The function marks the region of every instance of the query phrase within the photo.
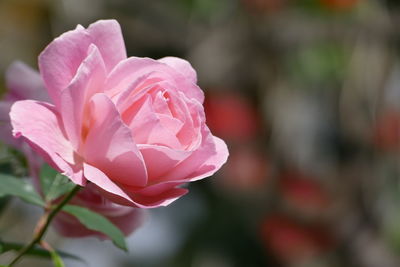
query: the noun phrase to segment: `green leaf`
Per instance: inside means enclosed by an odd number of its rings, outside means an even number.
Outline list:
[[[0,174],[0,197],[7,196],[15,196],[20,198],[25,201],[35,205],[44,206],[45,204],[41,197],[37,194],[32,185],[23,179],[17,178],[11,176]]]
[[[63,211],[64,211],[74,216],[86,227],[91,230],[97,231],[102,233],[110,237],[114,244],[118,247],[126,251],[127,249],[124,236],[122,232],[112,223],[108,219],[101,215],[85,208],[73,205],[67,205],[63,207]]]
[[[70,181],[67,177],[59,173],[48,165],[44,164],[40,172],[40,177],[43,193],[45,196],[46,201],[50,201],[56,199],[66,193],[72,190],[75,184]]]
[[[64,263],[63,263],[62,259],[59,254],[56,251],[52,250],[54,251],[49,251],[50,254],[54,265],[54,267],[65,267]]]
[[[48,192],[52,182],[54,178],[57,174],[57,171],[55,170],[47,164],[43,164],[43,165],[40,170],[40,176],[41,188],[44,194],[46,195]]]

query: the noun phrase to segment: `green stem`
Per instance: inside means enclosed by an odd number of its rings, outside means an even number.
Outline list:
[[[52,209],[47,210],[39,220],[36,227],[34,236],[30,243],[25,246],[20,250],[15,258],[11,262],[7,267],[11,267],[19,261],[24,254],[25,254],[41,241],[55,215],[61,210],[64,205],[66,205],[81,188],[81,186],[77,185],[63,198],[63,200],[59,203]]]

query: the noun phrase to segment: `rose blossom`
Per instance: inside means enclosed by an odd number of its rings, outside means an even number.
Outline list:
[[[19,100],[32,99],[44,101],[50,101],[42,80],[38,72],[21,62],[14,62],[7,70],[5,77],[6,83],[8,90],[0,103],[0,119],[3,124],[0,130],[0,140],[24,153],[27,158],[30,169],[30,174],[37,190],[41,191],[39,179],[39,171],[43,162],[30,148],[23,140],[19,140],[12,137],[10,119],[8,114],[13,103]],[[72,199],[70,203],[76,205],[87,208],[104,216],[112,222],[126,235],[130,234],[141,225],[144,219],[144,211],[140,209],[123,206],[113,203],[101,196],[94,186],[87,186]],[[56,229],[61,235],[69,237],[96,236],[103,238],[107,237],[99,232],[89,230],[74,217],[61,211],[56,217],[53,224]]]
[[[63,34],[48,45],[39,57],[39,69],[47,90],[54,104],[30,100],[19,101],[14,104],[10,113],[14,136],[18,137],[22,136],[48,163],[70,178],[74,183],[85,186],[88,181],[96,185],[103,195],[116,203],[146,208],[166,205],[188,192],[180,185],[209,176],[218,170],[227,161],[228,151],[224,142],[211,134],[205,123],[205,117],[202,104],[204,99],[203,93],[196,83],[196,73],[188,62],[182,59],[171,57],[155,60],[148,58],[127,57],[119,24],[114,19],[95,22],[86,29],[79,25],[76,29]]]

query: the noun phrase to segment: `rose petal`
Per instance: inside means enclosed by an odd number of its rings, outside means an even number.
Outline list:
[[[152,104],[151,96],[145,96],[146,99],[141,107],[129,123],[129,127],[132,131],[135,141],[139,144],[150,144],[163,145],[168,147],[180,149],[181,145],[179,141],[173,133],[166,128],[164,128],[156,114],[153,109]]]
[[[228,149],[226,143],[221,139],[212,135],[211,138],[213,139],[214,147],[214,152],[212,156],[211,156],[202,164],[201,164],[197,170],[193,172],[185,179],[192,181],[199,180],[213,175],[216,171],[220,169],[222,165],[226,163],[229,155]],[[201,148],[197,151],[199,155],[196,156],[202,157],[199,154],[207,154],[206,150],[213,146],[208,143]],[[183,165],[187,164],[188,165],[192,164],[189,162],[181,164]],[[183,169],[186,168],[183,166],[179,166]]]
[[[168,106],[169,98],[166,94],[166,91],[161,91],[161,90],[156,93],[156,94],[153,101],[153,107],[156,113],[163,114],[172,117],[172,114]]]
[[[179,120],[170,116],[169,116],[162,114],[157,114],[157,116],[159,119],[162,126],[174,135],[176,136],[181,129],[182,129],[183,123]]]
[[[229,154],[227,147],[224,141],[212,135],[207,127],[203,124],[202,135],[202,143],[199,149],[195,151],[186,159],[164,176],[164,181],[195,181],[212,175],[226,162]]]
[[[138,189],[130,188],[135,195],[139,196],[155,196],[167,192],[178,185],[192,181],[198,180],[212,175],[226,162],[228,154],[226,144],[220,139],[210,135],[205,139],[211,139],[211,142],[193,155],[193,157],[189,155],[186,161],[182,159],[180,166],[178,164],[177,167],[178,171],[160,175],[161,180],[155,181],[144,188]],[[215,153],[203,162],[201,162],[202,158],[201,154],[205,154],[204,150],[209,150],[210,146],[215,148]],[[156,164],[156,158],[146,157],[145,156],[146,164]],[[200,162],[196,162],[197,158]],[[192,166],[188,165],[192,164]]]
[[[84,115],[87,113],[87,102],[94,94],[101,91],[105,78],[105,67],[99,51],[96,46],[91,45],[89,49],[90,51],[88,56],[82,63],[78,69],[76,75],[73,79],[68,87],[62,91],[60,98],[61,100],[60,111],[62,116],[65,129],[69,140],[73,145],[77,152],[82,142],[82,133],[83,127],[88,127],[88,125],[82,125],[85,121]]]
[[[123,91],[119,96],[116,104],[120,113],[130,121],[135,115],[143,104],[146,99],[145,95],[149,95],[151,96],[162,90],[164,90],[164,86],[168,83],[161,81],[157,78],[150,78],[151,74],[142,76],[138,79],[132,84]]]
[[[123,123],[115,106],[111,100],[105,94],[97,94],[92,97],[90,110],[91,118],[90,127],[85,144],[84,155],[86,162],[101,170],[115,181],[121,183],[134,186],[144,186],[147,182],[147,173],[142,156],[135,143],[132,137],[130,129]]]
[[[98,186],[100,190],[105,191],[111,195],[106,196],[112,201],[118,204],[127,205],[131,204],[135,204],[126,192],[124,191],[114,182],[103,172],[99,169],[87,163],[83,163],[84,174],[85,178]]]
[[[125,49],[120,27],[115,20],[101,20],[91,24],[87,30],[80,25],[74,30],[66,32],[49,44],[39,56],[39,69],[49,94],[57,107],[60,103],[59,99],[62,90],[67,87],[75,75],[81,63],[87,56],[90,44],[97,46],[104,60],[107,71],[109,71],[120,61],[126,58]]]
[[[15,137],[23,136],[28,142],[34,150],[43,156],[46,161],[57,169],[61,171],[70,178],[74,183],[82,185],[86,182],[81,174],[79,166],[80,162],[76,160],[72,146],[64,136],[63,131],[60,127],[62,124],[59,116],[52,106],[46,103],[29,100],[15,102],[11,109],[10,115],[13,128],[13,133]]]
[[[148,183],[151,184],[155,183],[159,181],[163,178],[163,175],[176,166],[182,161],[188,157],[189,157],[192,152],[190,151],[182,151],[171,149],[167,147],[152,145],[144,144],[146,145],[138,145],[139,148],[142,154],[148,171],[148,175],[149,179]]]
[[[151,188],[151,189],[146,187],[145,189],[147,189],[146,196],[145,194],[141,194],[136,192],[131,195],[132,197],[136,203],[140,203],[141,207],[146,208],[153,208],[163,206],[167,206],[182,196],[188,193],[188,190],[183,188],[171,188],[167,190],[160,190],[160,192],[156,194],[151,194],[150,191],[155,188]]]
[[[118,63],[110,74],[107,80],[106,87],[109,95],[113,95],[121,92],[138,79],[144,75],[152,73],[151,77],[154,78],[158,77],[175,85],[186,95],[190,98],[194,98],[202,104],[204,100],[204,93],[196,84],[189,80],[181,73],[168,65],[153,59],[147,58],[131,57]]]
[[[121,189],[122,188],[108,178],[105,173],[95,167],[88,164],[84,162],[84,173],[86,178],[90,181],[97,185],[100,192],[102,192],[105,197],[118,204],[137,207],[142,208],[152,208],[161,206],[165,206],[169,204],[181,196],[187,193],[187,189],[177,188],[173,188],[154,197],[150,196],[143,196],[135,194],[128,195],[128,193]]]
[[[88,27],[87,31],[91,38],[92,43],[98,47],[101,54],[104,60],[107,72],[111,71],[117,63],[127,58],[125,46],[121,30],[119,23],[115,20],[99,20]]]
[[[205,118],[204,111],[202,105],[198,101],[191,99],[187,99],[184,94],[180,92],[180,93],[170,98],[170,105],[177,117],[181,117],[180,120],[184,122],[180,130],[177,135],[182,145],[188,150],[193,150],[197,149],[201,142],[201,125],[205,123]]]
[[[60,102],[60,95],[62,90],[67,87],[74,76],[81,63],[87,55],[87,51],[91,41],[91,39],[89,35],[83,27],[77,27],[75,30],[69,31],[63,34],[48,45],[39,57],[39,69],[49,94],[56,106],[59,106]]]
[[[183,59],[175,57],[165,57],[157,60],[170,66],[181,73],[182,74],[189,80],[194,83],[197,83],[197,76],[196,72],[193,68],[189,62]]]

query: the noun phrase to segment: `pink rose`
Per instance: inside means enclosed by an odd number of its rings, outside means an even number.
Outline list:
[[[142,209],[118,205],[104,198],[92,184],[90,184],[76,194],[76,196],[70,201],[70,204],[84,207],[102,215],[111,221],[116,226],[127,236],[139,227],[141,226],[145,218],[145,211]],[[52,224],[58,233],[66,237],[73,237],[96,236],[100,238],[108,238],[99,232],[88,229],[74,217],[64,212],[62,212],[57,214]]]
[[[22,136],[51,165],[70,178],[74,183],[85,186],[88,181],[96,185],[105,197],[118,204],[147,208],[167,205],[188,192],[180,185],[212,175],[227,161],[228,152],[225,142],[212,135],[205,123],[205,117],[202,104],[204,99],[203,93],[196,83],[196,73],[188,62],[182,59],[171,57],[155,60],[148,58],[127,57],[119,24],[113,20],[95,22],[86,29],[81,26],[72,31],[66,32],[49,44],[39,57],[40,72],[53,104],[30,100],[19,101],[14,104],[10,113],[14,136],[18,137]]]
[[[9,115],[10,109],[13,103],[19,100],[31,99],[45,101],[49,101],[49,97],[46,91],[41,77],[38,72],[21,62],[14,62],[8,69],[6,73],[6,83],[8,90],[0,104],[0,120],[4,123],[0,129],[0,140],[24,153],[28,161],[31,175],[34,179],[34,183],[37,190],[41,192],[39,180],[39,170],[43,162],[30,148],[23,140],[13,138],[11,132],[11,125]],[[87,208],[104,216],[112,222],[126,235],[130,234],[141,225],[144,219],[144,211],[140,209],[118,205],[109,201],[99,194],[94,186],[88,185],[82,190],[71,200],[70,204],[81,206]],[[97,236],[101,238],[106,238],[106,236],[98,232],[90,230],[83,225],[74,217],[63,212],[58,214],[53,223],[54,226],[61,235],[69,237]]]

